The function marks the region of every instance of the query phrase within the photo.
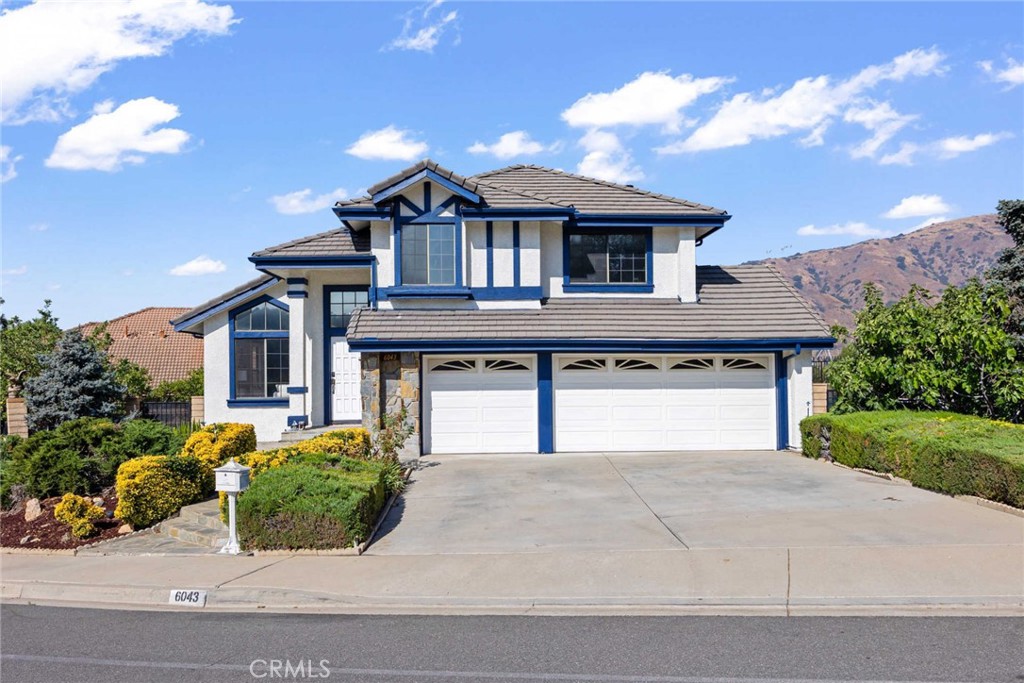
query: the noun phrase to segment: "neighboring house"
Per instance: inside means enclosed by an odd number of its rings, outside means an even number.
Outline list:
[[[175,319],[175,329],[206,337],[206,419],[252,422],[261,440],[276,439],[289,426],[360,422],[369,427],[404,405],[417,429],[408,453],[627,451],[723,449],[779,449],[800,446],[798,421],[810,412],[812,396],[811,351],[834,345],[823,321],[774,269],[764,266],[696,266],[696,249],[731,218],[724,211],[680,199],[537,166],[513,166],[465,178],[425,160],[369,188],[369,196],[333,207],[343,227],[255,252],[250,259],[262,276]]]
[[[176,332],[170,323],[171,319],[186,313],[190,309],[183,307],[149,307],[115,318],[107,322],[107,331],[112,341],[107,353],[112,360],[126,359],[144,368],[148,371],[154,387],[164,382],[184,379],[193,371],[203,367],[203,342],[192,335]],[[76,328],[85,336],[92,334],[102,323],[93,322],[84,324]]]

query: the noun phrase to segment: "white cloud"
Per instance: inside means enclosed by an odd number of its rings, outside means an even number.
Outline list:
[[[489,145],[478,141],[466,150],[471,154],[490,154],[500,159],[509,159],[522,156],[535,155],[547,151],[556,152],[562,147],[558,142],[549,145],[545,145],[532,139],[528,132],[520,130],[501,135],[497,141]]]
[[[458,13],[454,10],[446,12],[440,11],[443,0],[434,0],[407,12],[402,16],[403,26],[401,34],[384,47],[388,50],[410,50],[431,53],[438,44],[441,38],[448,29],[453,29],[455,36],[452,43],[457,46],[461,40],[458,31]]]
[[[801,236],[821,236],[850,235],[862,237],[875,237],[887,235],[884,231],[871,227],[867,224],[862,222],[855,222],[851,221],[843,224],[835,224],[819,227],[812,224],[806,225],[797,229],[797,234]]]
[[[179,154],[190,138],[189,133],[178,129],[157,127],[179,117],[180,113],[178,107],[153,97],[127,101],[115,109],[111,100],[96,105],[93,116],[84,122],[75,126],[59,137],[52,153],[45,163],[47,167],[74,170],[88,170],[117,171],[125,164],[142,164],[149,154]]]
[[[871,102],[864,105],[852,107],[846,110],[843,116],[843,120],[848,123],[858,123],[874,134],[852,148],[850,154],[852,158],[874,158],[882,146],[908,124],[919,117],[912,115],[902,115],[895,111],[888,102],[878,103]]]
[[[1008,89],[1024,84],[1024,62],[1018,61],[1007,56],[1006,61],[1006,66],[1002,68],[998,68],[994,66],[992,61],[984,61],[978,62],[978,66],[994,81],[1007,84]]]
[[[16,178],[17,174],[15,164],[23,159],[22,155],[14,156],[12,153],[12,148],[9,146],[0,146],[0,184]]]
[[[221,273],[225,271],[227,267],[222,261],[212,259],[205,255],[201,255],[183,264],[176,266],[169,271],[170,274],[176,276],[198,276]]]
[[[930,216],[934,216],[950,212],[953,208],[939,195],[926,195],[922,194],[905,197],[895,206],[881,216],[890,219],[897,219]]]
[[[29,230],[33,232],[45,232],[49,230],[49,224],[45,223],[37,223],[29,226]]]
[[[899,56],[886,64],[869,66],[847,80],[835,82],[827,75],[800,79],[784,92],[767,91],[757,94],[749,92],[737,94],[721,105],[712,117],[688,137],[655,149],[662,154],[676,154],[742,146],[757,140],[773,138],[806,131],[807,135],[799,141],[806,146],[822,145],[824,134],[838,116],[853,106],[863,111],[855,117],[880,124],[866,114],[864,93],[883,82],[898,82],[910,78],[944,73],[943,54],[933,47],[927,50],[917,49]],[[890,117],[887,125],[891,128],[895,121]],[[871,149],[872,143],[861,151]],[[870,102],[876,110],[880,106]]]
[[[344,199],[348,196],[346,190],[341,188],[313,197],[313,191],[309,188],[281,195],[272,196],[268,201],[273,204],[278,213],[289,215],[307,214],[325,209],[333,205],[336,201]]]
[[[347,153],[362,159],[371,160],[393,160],[412,161],[424,155],[430,149],[426,142],[414,140],[412,131],[399,129],[392,124],[382,129],[366,132],[346,150]]]
[[[3,12],[0,16],[0,80],[5,88],[0,116],[6,125],[37,120],[58,121],[69,111],[68,97],[87,89],[102,75],[124,60],[164,55],[175,42],[192,34],[206,36],[226,34],[235,20],[231,6],[210,4],[197,0],[105,0],[101,2],[39,2]]]
[[[678,133],[684,123],[682,111],[703,95],[715,92],[734,79],[719,77],[695,78],[689,74],[673,77],[667,72],[644,72],[631,81],[611,92],[599,93],[590,93],[579,99],[561,114],[562,119],[572,127],[601,128],[623,125],[641,126],[646,125],[660,125],[667,132]]]
[[[583,175],[623,184],[643,179],[644,175],[641,169],[634,164],[631,154],[622,144],[617,135],[611,132],[598,130],[590,130],[580,139],[579,144],[587,152],[577,167],[577,171]]]
[[[918,224],[903,231],[905,233],[913,232],[930,226],[935,224],[944,222],[948,220],[948,217],[944,216],[935,216],[927,218]]]
[[[973,152],[1003,140],[1013,138],[1013,134],[1008,132],[984,133],[973,136],[953,136],[926,143],[903,142],[898,151],[882,156],[878,162],[883,165],[901,165],[910,166],[914,164],[919,155],[945,160],[955,158],[966,153]]]
[[[0,275],[9,276],[18,276],[26,274],[28,271],[28,265],[22,265],[16,268],[6,269],[0,270]]]

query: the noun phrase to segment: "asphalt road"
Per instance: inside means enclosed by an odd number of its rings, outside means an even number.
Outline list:
[[[764,681],[1023,681],[1024,673],[1024,619],[966,618],[538,617],[348,616],[112,611],[6,605],[0,608],[0,676],[4,683],[72,681],[248,681],[307,680],[396,682],[547,681],[754,683]],[[272,660],[282,660],[275,671]]]

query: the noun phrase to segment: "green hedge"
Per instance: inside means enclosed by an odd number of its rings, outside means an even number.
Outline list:
[[[388,494],[384,463],[352,459],[340,455],[319,453],[293,456],[287,463],[263,472],[238,499],[237,519],[239,539],[242,546],[249,550],[292,549],[330,549],[354,546],[368,537]]]
[[[908,480],[918,487],[953,495],[968,494],[1024,508],[1024,426],[951,413],[936,412],[878,411],[839,415],[827,414],[808,417],[801,422],[804,455],[815,458],[826,456],[845,465],[890,473]]]

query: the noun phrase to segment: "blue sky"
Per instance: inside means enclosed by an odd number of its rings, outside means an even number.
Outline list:
[[[727,209],[735,218],[697,252],[701,263],[731,263],[839,245],[911,229],[931,220],[991,212],[998,199],[1024,195],[1024,4],[706,3],[215,3],[147,1],[142,3],[8,4],[0,18],[0,76],[4,84],[2,141],[2,293],[7,314],[29,315],[48,297],[64,325],[112,317],[150,305],[194,305],[255,276],[247,255],[264,247],[338,226],[328,207],[426,155],[464,175],[516,163],[533,163],[604,177]]]

